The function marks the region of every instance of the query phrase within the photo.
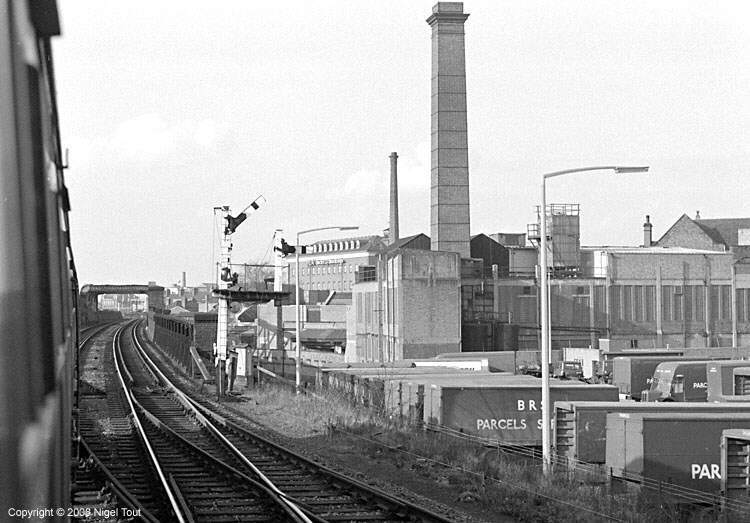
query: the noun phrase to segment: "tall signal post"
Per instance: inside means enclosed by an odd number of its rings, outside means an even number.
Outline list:
[[[218,290],[225,290],[237,284],[238,274],[232,272],[231,261],[231,253],[233,245],[230,237],[247,218],[246,212],[250,209],[255,210],[259,208],[258,200],[264,199],[261,195],[236,216],[232,216],[229,206],[214,207],[214,214],[221,212],[225,225],[221,236],[219,268]],[[229,296],[223,293],[219,298],[217,316],[217,336],[214,354],[216,371],[217,395],[220,400],[225,394],[225,385],[227,350],[228,326]]]

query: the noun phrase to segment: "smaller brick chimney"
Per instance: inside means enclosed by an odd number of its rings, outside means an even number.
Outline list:
[[[643,247],[650,247],[652,244],[652,225],[650,221],[650,216],[646,214],[646,221],[643,225]]]

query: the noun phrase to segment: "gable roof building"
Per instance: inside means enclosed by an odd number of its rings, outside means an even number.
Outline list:
[[[750,218],[692,219],[684,213],[664,234],[655,244],[659,246],[670,247],[682,247],[720,251],[730,251],[734,253],[736,258],[750,256]]]

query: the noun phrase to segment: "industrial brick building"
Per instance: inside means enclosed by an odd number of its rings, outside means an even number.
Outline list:
[[[610,347],[711,347],[750,343],[750,219],[691,219],[684,214],[657,242],[652,241],[650,218],[645,219],[643,245],[636,247],[581,247],[578,203],[551,204],[545,209],[536,208],[536,222],[529,225],[527,233],[470,234],[470,213],[464,25],[468,17],[461,2],[436,3],[427,21],[431,28],[431,169],[430,234],[399,238],[396,172],[397,153],[391,153],[390,235],[324,240],[306,246],[300,256],[300,287],[302,291],[302,345],[329,349],[342,354],[344,360],[383,362],[455,351],[533,349],[539,348],[539,252],[541,220],[547,224],[552,342],[554,347],[597,347],[604,338]],[[258,308],[259,348],[292,348],[294,307],[266,305]],[[294,261],[289,258],[284,283],[295,282]]]
[[[431,357],[441,353],[460,351],[461,334],[459,257],[457,253],[409,249],[394,249],[385,253],[375,271],[368,275],[363,273],[354,288],[352,305],[347,323],[347,342],[346,361],[390,362],[403,359]]]
[[[554,346],[598,346],[599,339],[608,339],[610,347],[703,347],[739,345],[750,342],[750,266],[744,256],[738,257],[745,250],[743,229],[750,221],[743,219],[721,220],[701,220],[701,225],[683,215],[656,244],[651,241],[652,224],[648,218],[644,226],[644,245],[639,247],[581,247],[575,257],[564,257],[581,260],[579,266],[572,266],[569,261],[561,262],[566,271],[550,282],[552,339]],[[463,315],[487,322],[505,322],[519,327],[518,348],[538,348],[538,282],[536,278],[495,277],[463,286]],[[707,224],[719,225],[720,232],[706,231]],[[482,350],[464,343],[463,350]],[[554,224],[551,230],[551,244],[555,239]],[[494,348],[501,348],[499,340],[494,340]]]
[[[374,235],[360,237],[331,240],[322,240],[302,247],[299,257],[300,273],[300,288],[304,290],[323,290],[345,292],[350,292],[356,279],[355,275],[361,268],[375,266],[380,252],[388,245],[388,238]],[[423,233],[398,240],[397,245],[404,248],[429,249],[431,240]],[[296,265],[294,257],[288,257],[285,280],[292,285],[296,279]]]

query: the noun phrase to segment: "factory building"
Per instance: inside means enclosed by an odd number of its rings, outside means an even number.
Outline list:
[[[461,2],[438,2],[427,20],[432,32],[430,236],[422,234],[400,239],[398,223],[397,153],[391,153],[390,221],[388,235],[322,240],[300,249],[300,287],[302,291],[302,348],[329,349],[346,361],[385,362],[455,351],[533,349],[539,348],[539,254],[541,219],[547,220],[552,346],[598,347],[603,339],[609,347],[710,347],[750,343],[750,219],[707,220],[682,216],[656,243],[652,238],[653,227],[648,216],[643,228],[644,240],[642,247],[581,247],[579,204],[551,204],[545,209],[536,208],[536,222],[529,225],[526,233],[470,234],[470,220],[464,23],[468,17]],[[294,306],[275,307],[271,304],[258,307],[259,348],[291,348],[294,337]],[[294,260],[290,258],[282,282],[292,284],[296,277]]]
[[[388,246],[388,237],[373,235],[359,237],[330,240],[322,240],[302,247],[302,251],[299,257],[300,275],[300,289],[307,291],[324,291],[351,292],[356,279],[356,273],[361,270],[367,271],[376,266],[381,252]],[[422,233],[398,240],[396,244],[399,248],[430,249],[430,238]],[[296,279],[296,265],[294,257],[290,256],[286,260],[288,264],[285,278],[288,283],[294,283]]]
[[[346,361],[390,362],[403,359],[431,357],[446,352],[459,352],[461,345],[461,327],[459,291],[460,278],[459,274],[460,260],[457,253],[399,248],[384,252],[379,264],[371,273],[359,273],[357,284],[353,287],[352,305],[347,320],[347,342]]]
[[[554,347],[571,346],[598,346],[599,339],[607,339],[611,348],[684,347],[731,346],[750,342],[750,265],[736,255],[745,247],[742,243],[745,220],[704,220],[701,228],[684,215],[657,243],[651,241],[652,225],[648,216],[644,228],[644,247],[576,247],[576,239],[567,234],[577,226],[568,220],[553,220],[550,229],[552,261],[550,270],[554,276],[550,284],[552,338]],[[519,327],[518,348],[538,348],[538,280],[534,277],[498,277],[476,284],[463,296],[463,315],[491,322],[505,322]],[[554,226],[561,223],[565,243],[562,249],[554,246],[559,231]],[[721,224],[720,233],[705,231],[706,223]],[[494,340],[495,349],[500,348],[500,340]],[[478,349],[464,344],[463,350]]]

